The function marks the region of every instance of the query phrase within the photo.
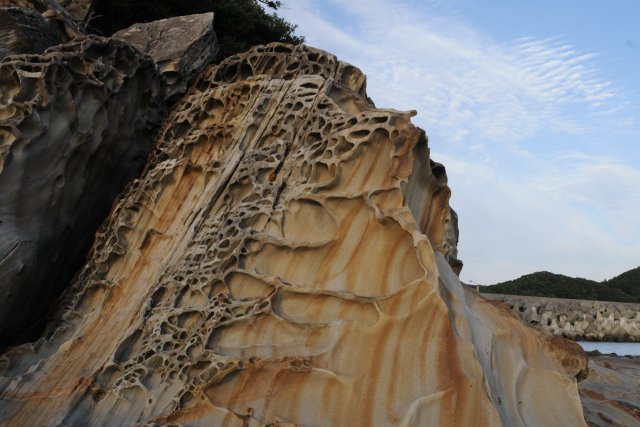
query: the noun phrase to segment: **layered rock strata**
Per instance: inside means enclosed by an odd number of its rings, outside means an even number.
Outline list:
[[[228,59],[219,66],[208,69],[172,112],[141,178],[132,183],[104,222],[87,263],[68,294],[58,322],[52,325],[47,339],[8,351],[0,366],[0,418],[6,423],[33,425],[306,425],[311,426],[466,425],[481,426],[584,425],[575,377],[584,374],[586,359],[578,347],[522,325],[515,317],[464,289],[451,267],[453,228],[444,168],[430,161],[425,134],[410,123],[411,113],[375,108],[366,95],[364,74],[320,49],[273,44]]]
[[[165,90],[168,103],[172,103],[176,101],[182,96],[195,80],[198,75],[205,67],[213,62],[219,49],[213,26],[214,13],[209,13],[175,17],[147,23],[135,24],[129,28],[115,33],[112,37],[126,41],[142,52],[152,57],[158,66],[164,78]]]
[[[144,165],[151,147],[152,133],[162,118],[159,77],[154,62],[123,42],[95,37],[84,37],[68,44],[52,48],[42,55],[13,56],[0,63],[0,301],[0,348],[21,336],[29,337],[28,328],[44,315],[54,299],[69,282],[76,271],[83,265],[95,231],[106,216],[114,199],[128,181],[137,176]]]
[[[501,301],[509,305],[512,312],[516,315],[526,324],[546,329],[553,334],[573,339],[600,341],[640,341],[640,304],[551,298],[493,294],[481,294],[485,298]]]

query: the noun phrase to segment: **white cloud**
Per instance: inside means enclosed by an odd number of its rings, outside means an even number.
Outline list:
[[[561,156],[543,175],[538,176],[533,184],[535,188],[548,194],[555,200],[563,200],[581,205],[601,220],[601,228],[606,228],[619,242],[632,244],[640,235],[640,169],[612,158],[607,157],[587,155],[580,153],[573,153],[568,155]]]
[[[461,160],[441,154],[437,159],[446,165],[453,194],[452,203],[458,212],[465,212],[460,217],[460,253],[465,265],[462,276],[464,280],[488,284],[511,279],[527,273],[543,270],[600,280],[610,278],[639,264],[640,245],[637,214],[640,209],[640,197],[620,197],[621,204],[610,203],[615,194],[608,195],[612,187],[628,191],[630,185],[629,174],[636,178],[640,176],[640,170],[615,164],[603,169],[578,166],[578,170],[531,180],[524,177],[514,179],[505,176],[494,169],[493,165],[475,161]],[[590,210],[574,205],[574,196],[584,198],[592,205]],[[607,185],[599,189],[598,184],[607,181]],[[572,179],[573,175],[580,175],[582,179]],[[611,173],[621,169],[621,174]],[[632,202],[625,206],[624,200]],[[609,230],[618,227],[617,232]],[[628,232],[635,229],[635,234]]]
[[[501,44],[455,18],[432,15],[431,10],[442,11],[442,5],[427,4],[421,14],[399,2],[371,0],[364,7],[360,1],[346,0],[324,2],[307,0],[289,4],[290,9],[285,11],[286,17],[300,25],[300,32],[306,35],[309,43],[328,50],[365,70],[369,78],[369,92],[378,105],[403,109],[417,109],[420,114],[415,121],[432,135],[447,141],[462,142],[477,138],[499,141],[513,141],[530,136],[543,129],[554,129],[569,132],[580,132],[592,126],[620,126],[620,122],[611,123],[611,113],[622,108],[612,84],[600,78],[592,62],[597,55],[583,52],[558,39],[524,38]],[[331,8],[348,23],[341,28],[331,23],[332,17],[322,15],[323,5]],[[575,118],[576,110],[582,117],[589,115],[589,120],[580,121]]]
[[[435,159],[446,165],[453,193],[452,204],[460,215],[461,234],[460,255],[466,264],[462,279],[488,283],[504,280],[541,269],[596,279],[611,277],[640,263],[640,185],[640,166],[621,159],[576,154],[586,150],[576,142],[596,129],[601,133],[634,127],[633,117],[626,114],[630,106],[613,83],[604,78],[597,66],[599,56],[558,38],[531,37],[497,41],[458,17],[447,1],[411,2],[411,8],[399,1],[373,0],[364,3],[353,0],[300,0],[288,2],[285,17],[299,25],[309,44],[322,48],[361,68],[368,76],[368,93],[378,106],[419,111],[413,122],[427,130]],[[561,150],[574,154],[552,158]]]

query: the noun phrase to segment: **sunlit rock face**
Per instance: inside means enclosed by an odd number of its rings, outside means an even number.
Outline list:
[[[365,93],[365,77],[359,70],[325,52],[308,47],[274,44],[229,58],[219,66],[207,69],[170,115],[141,178],[130,185],[99,232],[88,262],[78,276],[45,340],[6,352],[0,367],[0,419],[10,425],[136,425],[251,426],[274,425],[333,426],[516,426],[585,425],[574,378],[583,374],[587,362],[581,350],[530,329],[506,311],[463,289],[455,273],[455,217],[448,205],[449,192],[443,167],[430,161],[425,134],[409,122],[413,113],[376,109]]]
[[[71,43],[52,48],[42,55],[13,56],[0,63],[0,346],[31,336],[29,329],[46,314],[54,299],[82,266],[96,230],[107,215],[114,199],[128,181],[139,175],[151,148],[152,132],[161,119],[162,106],[158,98],[160,83],[154,62],[123,42],[95,37],[82,37]]]

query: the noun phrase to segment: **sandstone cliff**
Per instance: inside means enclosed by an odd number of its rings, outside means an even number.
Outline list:
[[[364,74],[322,50],[277,44],[256,48],[207,69],[170,114],[141,177],[130,184],[99,231],[89,258],[64,299],[65,303],[43,340],[11,349],[0,360],[0,421],[10,425],[261,425],[350,426],[354,425],[513,426],[585,425],[575,379],[585,373],[585,354],[569,343],[524,326],[506,311],[463,289],[453,269],[461,267],[455,253],[456,219],[447,202],[450,194],[443,166],[431,161],[424,133],[409,122],[413,113],[376,109],[366,95]]]

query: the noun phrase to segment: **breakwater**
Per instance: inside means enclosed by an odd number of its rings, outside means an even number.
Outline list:
[[[487,299],[500,301],[506,303],[510,308],[524,323],[546,329],[555,335],[560,335],[568,338],[597,341],[640,341],[640,304],[551,298],[481,293]]]

